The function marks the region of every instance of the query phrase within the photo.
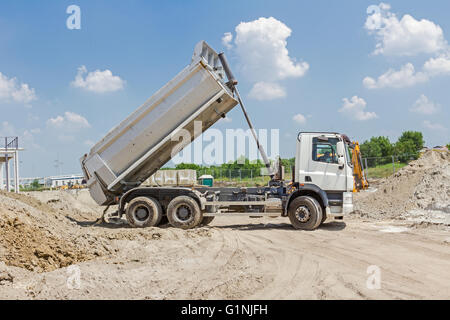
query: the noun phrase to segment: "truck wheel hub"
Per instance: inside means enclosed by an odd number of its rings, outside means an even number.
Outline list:
[[[149,210],[147,208],[143,207],[138,207],[140,208],[137,208],[135,215],[138,221],[144,221],[148,218],[149,214]]]
[[[301,206],[297,208],[296,213],[296,218],[301,222],[307,222],[309,219],[311,215],[309,209],[305,206]]]
[[[180,206],[177,210],[177,216],[182,220],[186,220],[190,217],[191,213],[191,211],[189,207],[182,205],[184,206]]]

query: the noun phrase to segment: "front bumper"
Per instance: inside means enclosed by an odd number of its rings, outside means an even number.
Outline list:
[[[353,203],[353,193],[351,192],[344,192],[343,195],[343,199],[342,206],[331,206],[326,207],[327,222],[328,220],[332,220],[335,218],[341,218],[346,215],[350,214],[354,210]]]

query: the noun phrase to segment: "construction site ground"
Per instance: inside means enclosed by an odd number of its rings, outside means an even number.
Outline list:
[[[394,176],[381,180],[369,190],[355,195],[355,212],[340,221],[326,222],[318,230],[307,232],[292,229],[288,218],[263,218],[221,217],[214,220],[211,225],[190,230],[175,229],[168,225],[152,228],[134,229],[123,223],[92,224],[103,212],[91,199],[88,190],[73,190],[38,192],[19,194],[0,193],[0,299],[273,299],[450,299],[450,158],[448,153],[430,152],[401,170]],[[373,276],[379,276],[379,286],[373,284]]]

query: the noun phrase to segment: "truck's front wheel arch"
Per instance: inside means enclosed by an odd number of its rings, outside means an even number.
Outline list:
[[[328,205],[328,198],[325,192],[321,189],[317,187],[316,187],[312,189],[302,189],[298,190],[291,194],[289,198],[286,203],[284,212],[283,213],[284,216],[288,216],[288,209],[291,202],[295,199],[301,196],[308,196],[314,198],[319,203],[322,208],[323,214],[325,217],[326,208]]]

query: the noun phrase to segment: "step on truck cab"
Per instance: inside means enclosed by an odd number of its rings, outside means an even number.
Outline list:
[[[202,40],[196,45],[191,63],[129,116],[113,129],[79,160],[91,195],[98,204],[104,206],[119,205],[115,216],[120,218],[124,215],[131,226],[136,227],[158,226],[166,219],[172,226],[186,229],[208,224],[217,216],[232,216],[271,217],[288,216],[295,229],[313,230],[328,218],[341,218],[352,209],[353,176],[345,136],[337,133],[300,133],[297,139],[295,173],[290,182],[284,181],[282,168],[277,165],[271,175],[272,179],[266,187],[240,188],[221,188],[200,186],[186,187],[143,187],[142,183],[203,132],[224,116],[239,103],[250,125],[249,121],[236,87],[237,82],[234,78],[223,54],[219,55]],[[190,137],[180,144],[179,132],[185,133]],[[201,122],[201,130],[195,130],[195,122]],[[260,149],[263,159],[265,153]]]

